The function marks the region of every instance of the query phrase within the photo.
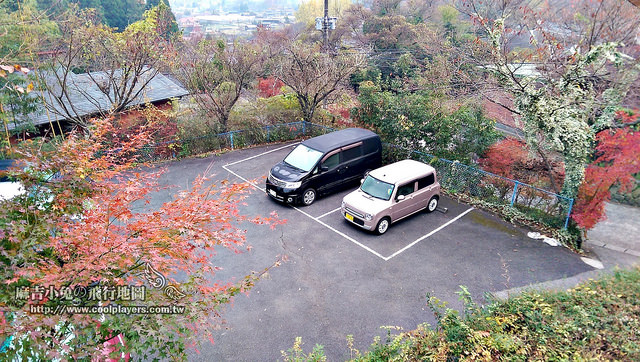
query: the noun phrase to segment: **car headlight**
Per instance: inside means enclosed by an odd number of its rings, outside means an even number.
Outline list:
[[[285,182],[285,187],[283,188],[292,189],[296,189],[300,187],[301,185],[301,181],[297,182]]]
[[[367,221],[371,221],[373,217],[373,215],[368,213],[366,215],[365,213],[365,218]]]
[[[344,209],[346,204],[344,200],[341,202],[341,208]]]

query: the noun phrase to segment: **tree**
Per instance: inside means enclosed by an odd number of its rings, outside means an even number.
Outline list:
[[[479,162],[483,169],[492,173],[532,185],[542,189],[557,189],[556,184],[561,184],[564,177],[564,170],[563,165],[559,162],[551,162],[552,172],[545,175],[548,166],[545,161],[540,157],[536,157],[528,151],[526,145],[523,141],[513,138],[505,138],[489,147]],[[500,199],[504,199],[506,194],[513,189],[513,183],[498,179],[492,180],[492,184],[500,187]]]
[[[57,27],[55,23],[49,20],[44,13],[38,10],[32,2],[26,1],[27,2],[0,2],[0,63],[27,64],[31,63],[33,54],[37,49],[39,38],[46,38],[57,31]]]
[[[582,0],[572,0],[555,4],[549,2],[545,10],[551,17],[548,21],[558,30],[552,31],[551,25],[549,30],[565,48],[578,47],[585,51],[590,50],[593,46],[607,42],[618,42],[632,48],[636,41],[637,30],[640,26],[640,11],[631,4],[625,1],[609,0],[598,0],[594,1]]]
[[[80,126],[86,127],[88,123],[85,117],[86,110],[79,109],[73,99],[80,97],[90,103],[103,116],[121,112],[137,99],[143,97],[147,85],[158,74],[166,56],[171,52],[175,39],[166,35],[171,26],[170,9],[162,3],[157,7],[153,8],[145,13],[144,19],[129,26],[121,33],[116,33],[111,29],[96,23],[95,11],[83,10],[70,14],[68,18],[60,24],[61,35],[54,44],[50,52],[51,56],[39,68],[49,70],[42,73],[40,83],[48,92],[43,98],[48,110]],[[109,104],[104,104],[104,98]]]
[[[380,87],[370,82],[363,82],[360,86],[360,106],[352,110],[352,114],[357,121],[375,129],[386,142],[416,150],[420,150],[437,156],[469,163],[475,156],[483,154],[485,149],[497,139],[494,122],[483,116],[481,109],[468,106],[462,106],[452,111],[439,104],[436,99],[426,92],[410,92],[396,93],[389,91],[382,91]]]
[[[71,2],[75,2],[83,9],[95,9],[99,15],[102,23],[119,31],[123,31],[130,25],[142,18],[144,7],[141,2],[134,0],[71,0]]]
[[[215,248],[222,247],[238,252],[247,249],[243,223],[268,224],[274,227],[281,222],[274,213],[268,217],[250,217],[240,214],[239,205],[250,190],[247,184],[212,184],[206,174],[196,178],[191,188],[182,191],[156,209],[149,209],[149,195],[160,188],[158,182],[159,172],[148,173],[132,168],[138,148],[149,141],[144,131],[121,141],[112,137],[113,128],[108,119],[93,123],[90,137],[72,134],[55,150],[44,151],[41,144],[34,141],[25,142],[21,152],[28,167],[11,172],[29,192],[3,203],[0,213],[1,233],[0,273],[4,282],[0,287],[0,335],[13,337],[11,347],[2,352],[7,359],[63,360],[119,358],[124,353],[131,353],[141,358],[148,356],[177,359],[184,358],[185,348],[196,344],[221,323],[221,308],[239,293],[248,291],[262,273],[253,273],[239,281],[213,283],[212,278],[218,269],[214,263]],[[116,312],[132,306],[163,306],[173,314],[141,314]],[[115,337],[124,341],[107,348],[105,343]],[[53,174],[58,175],[45,184],[42,180]],[[117,313],[100,312],[106,308]]]
[[[228,45],[222,40],[203,40],[195,44],[187,47],[182,53],[183,61],[178,66],[176,72],[186,86],[193,94],[195,100],[205,114],[213,115],[217,121],[221,132],[227,132],[229,128],[228,120],[231,110],[238,100],[243,92],[255,78],[263,55],[262,50],[256,45],[238,40],[232,45]]]
[[[281,93],[281,90],[284,85],[281,81],[272,77],[268,77],[266,78],[258,78],[258,84],[259,96],[265,98],[273,97]]]
[[[586,168],[584,180],[579,189],[575,206],[572,217],[580,227],[586,230],[590,229],[605,217],[604,206],[611,198],[610,188],[615,184],[621,185],[621,191],[630,190],[635,184],[634,174],[640,173],[640,132],[631,125],[640,123],[640,115],[637,111],[634,115],[622,111],[617,113],[621,128],[615,127],[601,131],[596,136],[597,145],[595,149],[596,155],[592,163]]]
[[[340,88],[345,85],[351,74],[363,64],[364,58],[361,54],[343,51],[334,56],[321,52],[319,44],[305,44],[300,41],[291,41],[283,47],[280,55],[274,58],[272,63],[273,75],[280,80],[295,93],[302,110],[304,121],[311,122],[318,106],[326,100]]]
[[[324,13],[324,0],[306,0],[301,2],[295,15],[296,21],[308,25],[315,24],[316,17],[323,17]],[[342,13],[351,5],[352,1],[350,0],[329,0],[329,16],[334,17],[341,17]]]
[[[28,68],[17,65],[12,66],[0,64],[0,114],[7,136],[11,133],[15,135],[34,130],[34,126],[28,121],[30,115],[37,113],[39,103],[39,99],[30,94],[34,88],[34,79],[29,75],[30,71]],[[11,131],[9,131],[9,124],[13,125]]]
[[[551,71],[535,75],[522,76],[517,73],[518,66],[509,50],[505,48],[502,37],[505,32],[504,22],[500,19],[493,21],[482,18],[478,18],[488,35],[493,54],[493,65],[491,69],[499,81],[501,86],[510,93],[514,100],[514,108],[509,108],[521,117],[528,146],[541,154],[553,151],[562,155],[565,166],[565,177],[562,192],[566,197],[574,197],[584,177],[584,170],[589,161],[593,141],[596,133],[612,124],[616,110],[626,95],[631,84],[638,78],[639,68],[630,57],[620,52],[618,43],[607,43],[596,45],[583,54],[576,49]],[[539,54],[543,60],[548,61],[552,55]],[[546,47],[540,47],[538,52],[543,52]],[[550,46],[556,43],[550,40]]]

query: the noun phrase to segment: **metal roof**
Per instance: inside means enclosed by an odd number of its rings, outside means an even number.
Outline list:
[[[434,167],[418,161],[407,159],[390,164],[374,170],[369,173],[372,177],[385,182],[393,184],[402,183],[423,175],[426,175],[435,171]]]
[[[304,145],[324,153],[349,144],[378,136],[378,135],[371,131],[359,128],[349,128],[346,129],[330,133],[309,139],[303,142]]]
[[[72,104],[76,114],[80,117],[89,116],[102,112],[106,112],[113,106],[105,94],[87,74],[71,74],[67,85],[69,97],[62,100],[68,106]],[[128,107],[161,101],[184,96],[190,93],[171,78],[158,72],[149,82],[139,96],[130,103]],[[47,101],[51,107],[48,113],[41,103],[39,109],[25,117],[34,125],[42,125],[54,121],[67,119],[66,114],[62,107],[55,102],[51,100],[54,95],[45,90],[31,92],[31,95]],[[49,84],[56,94],[60,91],[60,86],[55,86],[54,74],[40,74],[41,79]],[[107,72],[91,72],[91,78],[108,80]],[[144,78],[138,82],[139,86],[133,92],[137,92],[145,82]],[[153,74],[152,69],[144,74]],[[11,130],[15,125],[9,124]]]

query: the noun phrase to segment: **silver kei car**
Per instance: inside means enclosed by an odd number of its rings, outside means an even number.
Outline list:
[[[436,211],[440,195],[440,188],[435,169],[431,166],[415,160],[403,160],[369,172],[363,180],[360,188],[350,193],[343,198],[341,209],[342,214],[346,220],[364,229],[384,234],[392,223],[425,209],[429,212]]]

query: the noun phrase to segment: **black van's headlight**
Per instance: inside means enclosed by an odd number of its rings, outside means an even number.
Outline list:
[[[284,188],[289,189],[295,189],[300,188],[302,182],[300,181],[296,182],[285,182],[285,184]]]

